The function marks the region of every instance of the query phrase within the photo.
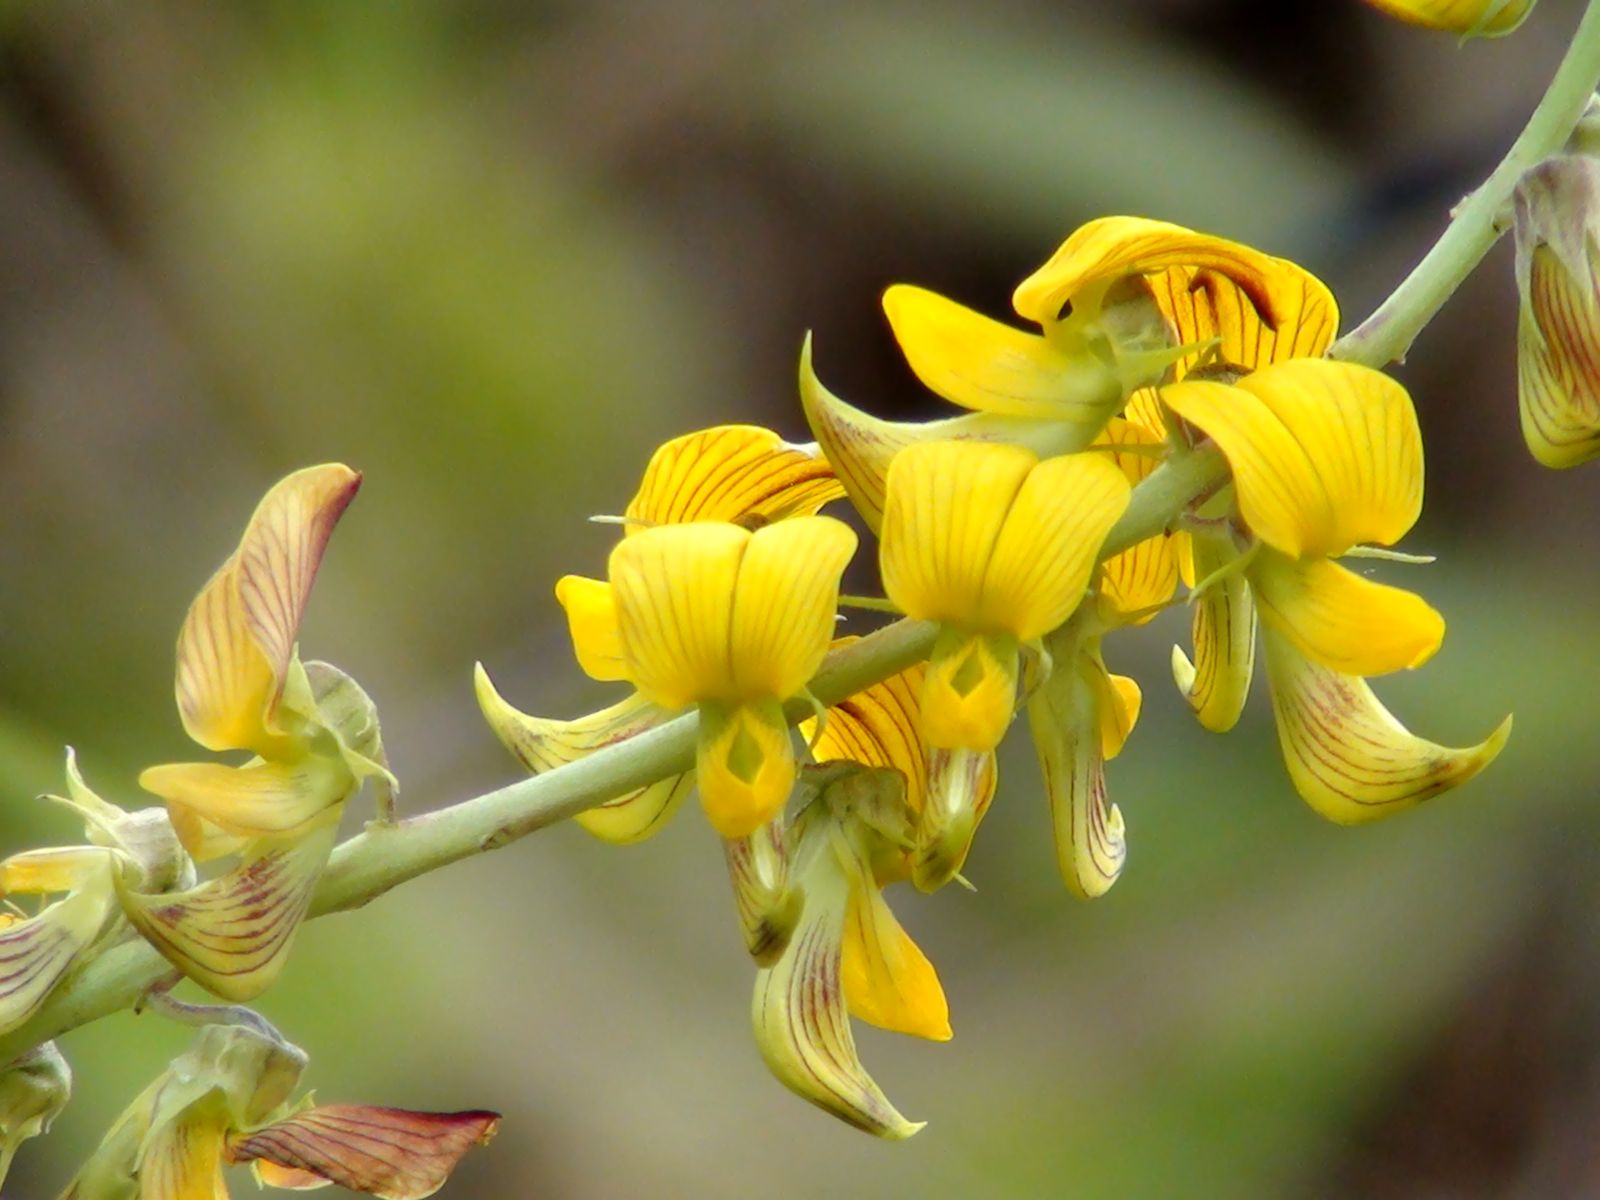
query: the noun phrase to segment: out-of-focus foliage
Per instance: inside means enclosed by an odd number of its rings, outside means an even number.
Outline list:
[[[798,436],[793,358],[813,326],[819,371],[854,400],[888,414],[925,405],[875,309],[883,285],[910,279],[997,313],[1015,281],[1081,220],[1111,209],[1156,215],[1257,243],[1318,270],[1357,317],[1409,264],[1530,108],[1576,17],[1575,3],[1548,0],[1515,38],[1467,47],[1387,23],[1360,4],[1264,5],[1211,0],[850,6],[445,3],[208,5],[154,1],[0,6],[0,755],[3,852],[74,834],[33,794],[58,786],[63,744],[107,798],[135,805],[137,770],[187,752],[171,700],[172,645],[187,601],[229,550],[265,485],[298,465],[341,458],[367,472],[301,631],[304,652],[350,669],[375,697],[408,809],[460,798],[518,775],[475,712],[469,669],[480,658],[521,708],[574,715],[601,700],[572,663],[551,586],[564,571],[598,573],[611,538],[583,520],[621,507],[656,443],[713,421],[760,420]],[[451,1184],[456,1195],[1080,1195],[1409,1194],[1568,1184],[1575,1136],[1600,1110],[1593,925],[1596,818],[1594,480],[1543,475],[1525,456],[1515,419],[1514,294],[1502,252],[1419,344],[1405,370],[1429,446],[1430,508],[1413,538],[1442,562],[1384,575],[1425,589],[1450,621],[1450,649],[1421,677],[1380,681],[1385,700],[1459,742],[1512,709],[1518,733],[1493,769],[1463,792],[1369,830],[1325,826],[1294,800],[1260,702],[1226,743],[1196,728],[1165,675],[1182,617],[1157,620],[1117,663],[1146,681],[1145,718],[1111,774],[1136,850],[1115,892],[1089,906],[1062,893],[1032,767],[1018,749],[967,873],[979,887],[906,903],[900,917],[941,968],[957,1037],[938,1050],[868,1033],[875,1074],[927,1131],[906,1146],[878,1146],[803,1106],[768,1079],[748,1036],[749,975],[717,848],[701,822],[680,821],[648,845],[617,849],[565,827],[405,887],[365,911],[309,925],[264,1011],[310,1053],[319,1098],[504,1111],[503,1135]],[[23,1200],[52,1195],[117,1111],[187,1040],[155,1016],[117,1016],[62,1039],[80,1085],[51,1137],[25,1146],[10,1185]]]

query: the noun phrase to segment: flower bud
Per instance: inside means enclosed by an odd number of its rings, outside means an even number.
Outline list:
[[[1458,33],[1465,37],[1499,37],[1514,31],[1532,11],[1536,0],[1367,0],[1371,6],[1402,21],[1427,28]]]

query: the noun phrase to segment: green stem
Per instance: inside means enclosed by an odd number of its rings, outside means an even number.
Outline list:
[[[691,713],[548,773],[533,776],[460,803],[391,824],[374,823],[336,849],[312,903],[311,917],[359,908],[399,884],[455,862],[507,844],[622,793],[692,767],[698,718]],[[147,943],[131,937],[98,956],[59,988],[29,1021],[0,1037],[0,1063],[64,1032],[137,1003],[171,968]],[[1176,455],[1137,486],[1128,509],[1108,537],[1101,555],[1113,555],[1167,528],[1194,498],[1217,486],[1227,475],[1224,460],[1213,448]],[[938,627],[903,618],[832,653],[809,689],[824,704],[834,704],[926,658]],[[813,715],[811,705],[803,698],[790,705],[791,721]]]
[[[1378,368],[1403,360],[1419,334],[1487,254],[1504,231],[1497,221],[1523,174],[1545,158],[1561,150],[1600,82],[1600,0],[1591,1],[1545,94],[1519,137],[1488,179],[1459,206],[1449,226],[1422,261],[1366,321],[1332,345],[1329,356]]]

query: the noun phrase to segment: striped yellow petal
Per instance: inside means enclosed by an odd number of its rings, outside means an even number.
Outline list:
[[[263,762],[238,768],[216,763],[170,764],[149,768],[140,775],[140,785],[163,799],[174,816],[173,826],[186,850],[199,862],[232,851],[209,835],[215,830],[234,839],[262,836],[291,837],[353,794],[357,782],[340,758],[309,754],[289,763]]]
[[[748,953],[759,965],[770,965],[783,953],[798,922],[803,904],[803,891],[790,885],[788,855],[781,822],[775,821],[759,828],[748,836],[724,841],[725,856],[733,889],[737,913]]]
[[[98,939],[116,908],[110,881],[101,886],[85,886],[30,918],[20,919],[9,913],[0,913],[0,1001],[0,1034],[24,1024],[40,1007],[86,949]],[[110,862],[101,851],[102,864]]]
[[[537,774],[579,760],[601,748],[627,739],[662,724],[673,716],[636,693],[622,702],[577,720],[561,721],[530,716],[510,705],[498,692],[480,663],[475,670],[475,691],[481,709],[495,735],[529,772]],[[641,841],[659,830],[693,789],[693,773],[670,777],[621,794],[572,818],[585,830],[608,843],[625,844]]]
[[[1130,486],[1120,470],[1103,456],[1089,452],[1037,461],[1031,452],[1016,446],[968,442],[933,442],[909,447],[891,463],[880,553],[885,590],[898,607],[914,617],[1031,640],[1056,627],[1078,606],[1105,535],[1129,503]]]
[[[1097,656],[1075,639],[1066,638],[1052,645],[1064,658],[1028,700],[1028,717],[1050,804],[1058,866],[1068,890],[1080,899],[1095,899],[1109,890],[1122,872],[1127,853],[1125,824],[1118,806],[1107,802],[1104,772],[1105,750],[1109,742],[1119,748],[1137,713],[1129,710],[1130,693],[1112,684]]]
[[[1400,385],[1383,374],[1358,365],[1324,360],[1292,360],[1248,375],[1235,386],[1188,380],[1163,389],[1163,399],[1173,410],[1214,439],[1231,465],[1241,514],[1259,538],[1289,556],[1337,556],[1358,543],[1393,544],[1412,527],[1421,509],[1423,474],[1421,437],[1410,398]]]
[[[1466,782],[1494,760],[1510,735],[1510,716],[1484,742],[1458,750],[1414,737],[1382,706],[1362,678],[1336,673],[1302,656],[1285,638],[1264,627],[1262,635],[1280,743],[1289,775],[1302,798],[1322,816],[1344,825],[1365,822],[1397,812]]]
[[[1437,652],[1446,628],[1442,616],[1414,593],[1368,580],[1327,559],[1293,560],[1264,548],[1251,563],[1249,575],[1263,623],[1289,640],[1300,653],[1331,670],[1348,675],[1371,676],[1419,666]]]
[[[1171,599],[1178,582],[1178,557],[1172,534],[1161,533],[1103,561],[1098,579],[1102,615],[1113,624],[1129,619],[1141,624],[1156,616],[1151,609]],[[1160,465],[1161,459],[1156,454],[1137,451],[1156,451],[1164,445],[1164,436],[1133,421],[1113,420],[1102,434],[1095,448],[1112,450],[1109,456],[1131,485],[1136,486]]]
[[[1255,658],[1255,602],[1245,574],[1236,572],[1213,585],[1194,602],[1191,627],[1194,662],[1174,645],[1171,660],[1175,681],[1202,726],[1214,732],[1228,732],[1238,721],[1249,693]],[[1192,575],[1204,579],[1223,567],[1240,553],[1230,537],[1196,533],[1187,540],[1192,554]]]
[[[118,880],[118,896],[129,922],[177,969],[215,995],[234,1002],[250,1001],[271,986],[283,969],[294,938],[334,845],[340,809],[335,808],[322,815],[310,830],[292,839],[255,839],[241,856],[239,864],[227,873],[184,892],[150,895],[133,891]]]
[[[885,292],[882,304],[897,340],[912,369],[929,389],[962,407],[990,413],[1097,425],[1122,402],[1122,394],[1114,374],[1092,359],[1074,360],[1040,335],[1013,329],[927,290],[909,285],[895,285]]]
[[[361,475],[342,465],[332,464],[300,470],[281,481],[263,498],[248,526],[239,547],[201,592],[188,613],[178,641],[176,694],[184,726],[194,740],[212,750],[247,749],[269,754],[281,747],[286,730],[280,726],[278,705],[287,677],[303,609],[331,532],[360,485]]]
[[[915,842],[910,866],[912,883],[920,890],[928,893],[945,885],[962,870],[979,826],[992,801],[998,778],[994,752],[963,749],[931,748],[928,753],[928,796],[915,828]]]
[[[480,1110],[449,1113],[431,1113],[361,1105],[320,1105],[304,1109],[256,1130],[229,1135],[225,1151],[229,1163],[252,1162],[271,1168],[259,1174],[276,1185],[307,1189],[330,1184],[391,1200],[421,1200],[439,1191],[463,1156],[475,1146],[487,1144],[498,1130],[500,1114]]]
[[[920,697],[926,674],[926,668],[919,664],[870,687],[829,708],[824,729],[816,736],[816,721],[806,721],[801,724],[802,736],[808,740],[815,736],[813,755],[816,763],[847,761],[898,770],[905,779],[904,803],[913,815],[922,811],[928,786],[927,760],[920,730]],[[856,639],[836,639],[836,646]]]
[[[1408,23],[1428,28],[1471,36],[1502,36],[1515,30],[1531,12],[1537,0],[1366,0],[1376,9]]]
[[[557,582],[555,594],[565,613],[576,658],[581,668],[592,678],[602,681],[628,681],[627,668],[623,650],[615,601],[610,583],[574,575],[566,575]]]
[[[1058,320],[1075,293],[1091,285],[1107,283],[1131,275],[1150,275],[1172,268],[1214,271],[1245,296],[1266,327],[1280,329],[1291,314],[1284,296],[1285,285],[1291,298],[1300,295],[1304,271],[1247,246],[1160,221],[1134,217],[1114,216],[1091,221],[1072,233],[1049,260],[1016,288],[1012,301],[1018,314],[1042,325]]]
[[[834,856],[853,853],[848,847],[822,847],[816,866],[806,877],[806,901],[801,920],[783,955],[772,966],[759,969],[752,1004],[753,1025],[759,1050],[772,1073],[795,1093],[859,1129],[896,1141],[913,1135],[923,1126],[908,1121],[895,1109],[860,1063],[850,1024],[842,974],[842,937],[849,904],[850,882]],[[841,835],[830,834],[830,841],[843,842]]]
[[[700,521],[728,521],[752,528],[795,515],[813,515],[825,504],[846,494],[827,463],[811,449],[786,444],[775,432],[759,427],[729,424],[675,438],[661,446],[651,458],[639,490],[626,508],[626,530],[631,534],[643,528]]]
[[[696,777],[702,805],[712,826],[723,838],[744,838],[780,814],[794,785],[796,767],[790,730],[778,700],[730,706],[713,703],[702,704],[697,746]]]
[[[138,1168],[139,1200],[228,1200],[229,1195],[223,1176],[223,1158],[226,1135],[226,1113],[220,1098],[212,1097],[194,1106],[178,1119],[155,1129],[144,1145]]]
[[[883,1029],[939,1041],[951,1038],[948,1004],[933,965],[896,920],[876,883],[868,875],[860,874],[850,894],[842,940],[841,979],[851,1015]]]
[[[1009,635],[966,634],[952,628],[942,631],[930,656],[920,699],[922,736],[930,747],[989,751],[999,744],[1011,722],[1015,707],[1020,655],[1016,639]]]
[[[881,529],[890,461],[906,446],[925,441],[963,440],[1007,442],[1027,447],[1042,456],[1061,453],[1080,447],[1081,435],[1070,425],[988,413],[974,413],[950,419],[919,423],[885,421],[864,412],[830,392],[813,373],[809,335],[802,349],[799,373],[800,396],[808,423],[853,503],[869,528],[876,533]]]

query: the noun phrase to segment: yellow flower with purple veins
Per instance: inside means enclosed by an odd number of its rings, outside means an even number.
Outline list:
[[[714,427],[668,441],[652,455],[639,488],[621,516],[627,538],[657,527],[696,522],[725,522],[751,530],[796,516],[808,516],[845,493],[828,464],[810,447],[789,445],[769,429],[737,425]],[[496,736],[533,773],[545,772],[657,726],[675,714],[637,693],[599,712],[569,722],[520,713],[500,696],[480,663],[475,674],[478,702]],[[611,583],[570,574],[559,581],[555,593],[566,614],[578,663],[592,678],[607,682],[628,682]],[[616,844],[643,840],[661,827],[693,788],[693,774],[671,776],[622,794],[574,818],[589,833]]]
[[[488,1143],[499,1125],[499,1114],[485,1111],[430,1113],[361,1105],[317,1105],[292,1099],[307,1062],[302,1051],[245,1025],[206,1025],[193,1046],[130,1105],[64,1193],[61,1200],[228,1200],[224,1167],[249,1163],[259,1185],[301,1191],[333,1185],[391,1200],[420,1200],[437,1192],[461,1158],[474,1146]]]
[[[1518,28],[1534,8],[1536,0],[1366,0],[1375,8],[1404,22],[1436,30],[1459,33],[1465,36],[1497,37],[1507,34]]]
[[[370,778],[378,779],[382,813],[389,814],[393,790],[371,701],[350,677],[326,663],[301,663],[296,644],[301,618],[328,539],[360,484],[360,475],[339,463],[296,471],[273,487],[261,501],[237,549],[194,600],[178,637],[176,698],[186,732],[206,749],[253,752],[242,766],[205,762],[152,766],[141,775],[141,785],[164,800],[178,838],[196,863],[237,855],[237,866],[184,892],[156,895],[121,877],[118,892],[129,921],[180,971],[224,999],[247,1000],[267,989],[279,974],[333,847],[343,804]]]
[[[1373,543],[1388,547],[1408,532],[1420,513],[1423,469],[1421,440],[1410,398],[1398,383],[1366,367],[1322,360],[1296,360],[1259,370],[1231,385],[1190,379],[1163,389],[1162,399],[1175,413],[1214,439],[1232,467],[1238,519],[1258,544],[1234,568],[1243,570],[1259,606],[1274,706],[1286,763],[1299,793],[1321,814],[1344,824],[1375,819],[1463,783],[1494,759],[1509,733],[1509,719],[1482,744],[1457,751],[1413,737],[1377,702],[1363,678],[1420,665],[1434,653],[1443,638],[1444,622],[1437,612],[1411,592],[1370,581],[1333,561]]]

